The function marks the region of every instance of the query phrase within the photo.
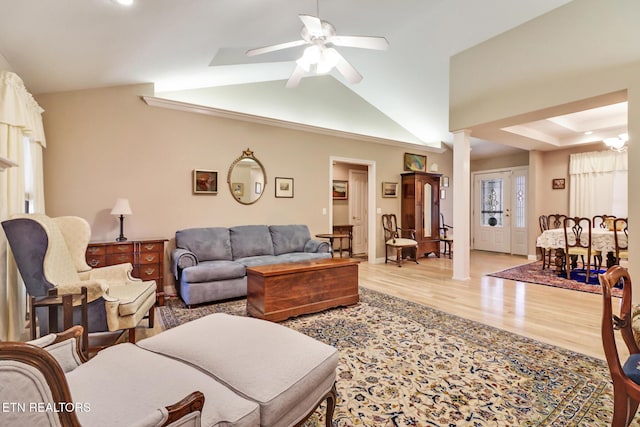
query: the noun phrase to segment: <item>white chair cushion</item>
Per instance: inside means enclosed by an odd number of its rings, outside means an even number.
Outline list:
[[[389,239],[386,243],[387,245],[394,246],[417,246],[417,241],[411,239],[403,238],[397,238],[395,239]]]

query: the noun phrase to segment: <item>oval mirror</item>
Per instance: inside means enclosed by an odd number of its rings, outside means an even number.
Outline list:
[[[243,151],[242,155],[233,162],[229,170],[227,178],[229,189],[234,199],[242,204],[252,204],[259,200],[263,193],[266,183],[266,173],[262,164],[253,154],[252,150],[248,149]]]

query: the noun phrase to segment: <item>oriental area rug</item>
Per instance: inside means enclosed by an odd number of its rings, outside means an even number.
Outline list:
[[[490,276],[522,282],[538,284],[554,287],[569,289],[592,293],[601,294],[601,288],[597,276],[598,271],[592,270],[590,276],[589,283],[585,283],[586,276],[584,270],[580,269],[573,270],[569,280],[563,275],[556,274],[555,267],[542,269],[542,261],[536,261],[486,275]],[[613,296],[622,297],[622,289],[614,288],[612,291]],[[603,274],[606,270],[600,270]]]
[[[414,303],[370,290],[360,288],[360,304],[287,320],[282,324],[338,348],[339,358],[337,377],[338,396],[333,426],[608,426],[612,416],[612,388],[606,362],[448,314]],[[246,299],[187,309],[179,298],[172,297],[158,310],[163,327],[169,328],[214,312],[223,312],[244,316]],[[304,426],[325,426],[322,417],[325,410],[321,406]]]

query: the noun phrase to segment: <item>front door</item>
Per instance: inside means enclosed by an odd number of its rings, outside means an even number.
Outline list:
[[[494,172],[496,173],[476,174],[474,178],[474,249],[490,251],[511,253],[511,172]]]

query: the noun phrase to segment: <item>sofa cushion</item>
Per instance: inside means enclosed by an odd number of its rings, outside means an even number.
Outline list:
[[[66,375],[74,401],[90,403],[90,410],[76,412],[82,426],[110,426],[141,425],[155,410],[177,402],[194,391],[201,391],[206,397],[201,419],[202,426],[255,426],[260,425],[258,404],[241,397],[203,372],[179,361],[143,349],[129,343],[123,343],[102,350],[88,362],[80,366]]]
[[[264,256],[256,256],[236,259],[235,261],[242,264],[247,267],[251,267],[265,265],[269,265],[274,264],[281,263],[280,257],[272,255],[266,255]]]
[[[289,263],[306,261],[311,260],[327,258],[331,258],[331,253],[326,252],[320,253],[293,252],[295,253],[288,253],[277,256],[277,263]]]
[[[260,406],[261,425],[276,426],[286,426],[293,425],[307,414],[334,383],[338,361],[338,353],[336,349],[296,331],[268,321],[220,313],[216,313],[184,324],[147,339],[139,341],[138,345],[152,351],[185,361],[208,373],[244,397],[257,402]],[[202,340],[202,336],[210,336],[216,339]]]
[[[244,277],[246,274],[246,267],[241,263],[233,261],[206,261],[201,263],[197,266],[185,268],[182,272],[182,280],[191,283],[197,283],[221,280],[226,280]]]
[[[249,225],[245,226],[238,226],[229,228],[233,259],[264,255],[274,255],[272,239],[267,225]]]
[[[232,260],[232,254],[229,229],[222,227],[208,227],[204,228],[194,228],[182,230],[176,232],[176,247],[187,249],[194,253],[197,257],[199,261],[220,260]]]
[[[280,255],[285,253],[298,252],[304,252],[305,245],[311,238],[307,225],[273,225],[269,226],[275,255]]]

